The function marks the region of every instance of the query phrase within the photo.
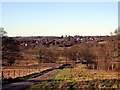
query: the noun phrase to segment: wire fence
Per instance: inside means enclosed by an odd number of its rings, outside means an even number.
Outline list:
[[[62,66],[64,64],[58,63],[42,63],[38,65],[33,66],[35,65],[31,66],[16,66],[10,67],[12,66],[5,67],[1,67],[1,71],[0,69],[1,75],[0,73],[1,77],[0,77],[4,82],[4,80],[12,78],[13,79],[26,76],[33,74],[43,72],[41,71],[46,71],[46,70],[58,68]]]

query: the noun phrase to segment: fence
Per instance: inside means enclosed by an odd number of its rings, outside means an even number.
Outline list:
[[[62,64],[48,63],[44,63],[42,64],[38,65],[40,66],[27,66],[21,67],[23,66],[19,67],[4,67],[2,70],[2,77],[3,81],[4,79],[15,78],[21,77],[33,74],[38,73],[39,73],[46,70],[56,68],[60,68],[58,67],[62,66]]]
[[[3,81],[5,79],[12,78],[16,78],[25,76],[36,73],[39,73],[45,70],[51,69],[51,67],[47,67],[43,68],[34,68],[22,69],[18,68],[10,69],[3,69],[2,71],[2,75]]]

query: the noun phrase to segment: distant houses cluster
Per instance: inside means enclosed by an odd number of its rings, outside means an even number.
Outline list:
[[[69,47],[76,44],[83,43],[92,43],[99,42],[100,43],[105,42],[109,40],[109,36],[70,36],[66,37],[13,37],[16,39],[20,42],[20,46],[27,47],[34,47],[38,45],[42,45],[46,46],[50,47],[48,46],[52,46],[56,45],[60,47]]]

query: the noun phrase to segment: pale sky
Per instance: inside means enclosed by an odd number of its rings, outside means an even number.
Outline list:
[[[104,35],[110,35],[110,32],[114,32],[114,31],[118,26],[118,3],[116,2],[15,2],[6,2],[2,4],[2,26],[7,32],[9,37],[10,36],[53,36],[70,35],[74,36],[75,35],[89,36]]]

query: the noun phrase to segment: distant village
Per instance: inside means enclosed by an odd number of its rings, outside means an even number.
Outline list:
[[[113,37],[115,36],[68,36],[62,37],[64,36],[58,37],[48,36],[44,37],[44,36],[39,37],[41,36],[38,36],[34,37],[14,37],[15,39],[19,41],[20,45],[20,46],[25,47],[34,47],[38,45],[43,45],[47,47],[56,45],[60,47],[69,47],[76,44],[85,43],[97,43],[95,42],[100,43],[105,43],[111,40],[115,40],[114,39]]]

